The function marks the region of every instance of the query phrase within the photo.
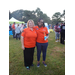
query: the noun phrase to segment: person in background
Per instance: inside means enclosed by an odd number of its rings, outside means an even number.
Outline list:
[[[26,27],[26,25],[24,25],[23,29],[27,28]]]
[[[60,37],[60,31],[59,32],[59,39]],[[60,23],[58,27],[60,29]]]
[[[51,24],[50,29],[52,29],[52,25]]]
[[[37,50],[37,59],[38,63],[37,61],[37,67],[40,67],[40,58],[41,50],[42,48],[43,56],[43,62],[42,62],[45,67],[47,67],[47,64],[45,62],[46,58],[46,54],[48,43],[48,32],[47,27],[45,27],[43,19],[39,19],[37,24],[39,24],[33,28],[36,30],[37,34],[37,40],[36,44]]]
[[[60,35],[61,33],[60,42],[62,44],[64,44],[65,36],[65,22],[62,26],[61,24],[60,30],[61,28]]]
[[[12,31],[11,23],[9,27],[10,31]]]
[[[30,66],[33,66],[33,59],[34,51],[36,44],[37,33],[36,32],[33,28],[34,26],[34,21],[32,20],[28,20],[27,24],[27,28],[25,28],[21,34],[21,39],[22,47],[24,54],[24,64],[26,68],[26,69],[30,70]]]
[[[60,24],[56,23],[55,28],[55,39],[56,41],[54,42],[59,42],[59,34],[60,30],[59,25]]]
[[[20,30],[19,23],[15,29],[16,36],[16,40],[18,40],[18,37],[20,41]]]
[[[61,27],[63,24],[64,23],[61,23]]]
[[[13,38],[15,38],[15,21],[12,26]]]
[[[9,32],[10,30],[10,24],[9,26]]]
[[[21,29],[21,33],[22,33],[24,25],[23,24],[22,22]]]

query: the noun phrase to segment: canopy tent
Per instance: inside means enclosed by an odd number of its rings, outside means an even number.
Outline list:
[[[9,20],[9,24],[13,24],[14,22],[18,24],[24,23],[25,22],[21,21],[18,20],[13,17]]]

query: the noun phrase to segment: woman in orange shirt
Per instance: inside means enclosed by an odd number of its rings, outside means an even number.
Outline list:
[[[43,62],[42,62],[46,68],[47,66],[46,62],[45,64],[46,54],[48,43],[48,31],[44,24],[44,22],[41,18],[40,20],[39,18],[38,25],[33,28],[36,30],[37,34],[37,40],[36,44],[37,48],[37,62],[38,60],[37,67],[41,66],[40,65],[40,58],[41,50],[42,48],[43,56]]]
[[[21,35],[21,38],[22,48],[24,52],[24,63],[25,67],[29,70],[31,68],[29,67],[33,65],[33,61],[34,49],[36,45],[36,40],[37,36],[36,31],[32,28],[34,27],[34,23],[33,20],[28,20],[27,24],[27,28],[24,29]]]

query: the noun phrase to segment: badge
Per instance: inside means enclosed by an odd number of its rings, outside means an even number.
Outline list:
[[[38,28],[35,29],[38,30]]]
[[[42,30],[45,31],[45,29]]]

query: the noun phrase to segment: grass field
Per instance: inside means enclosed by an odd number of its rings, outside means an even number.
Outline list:
[[[27,70],[24,66],[23,51],[21,48],[21,41],[19,40],[13,39],[12,36],[9,36],[9,75],[65,75],[65,45],[60,44],[59,41],[57,44],[55,41],[55,33],[53,32],[54,33],[50,33],[49,35],[47,52],[46,59],[47,67],[44,67],[43,63],[42,65],[42,54],[41,52],[40,66],[41,67],[37,68],[37,52],[35,47],[34,57],[34,61],[33,62],[34,66],[29,69],[31,70]]]

